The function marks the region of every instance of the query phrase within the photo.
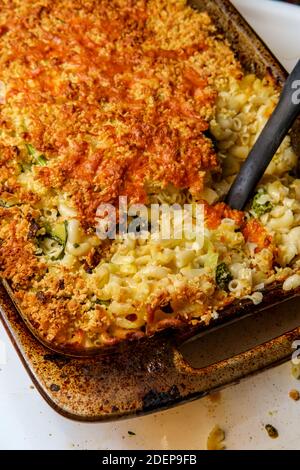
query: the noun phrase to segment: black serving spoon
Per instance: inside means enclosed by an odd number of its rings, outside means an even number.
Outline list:
[[[278,103],[270,118],[261,133],[235,180],[226,198],[226,203],[234,209],[242,210],[253,193],[256,186],[259,182],[273,157],[285,137],[300,113],[300,59],[297,64],[289,76],[284,86]]]

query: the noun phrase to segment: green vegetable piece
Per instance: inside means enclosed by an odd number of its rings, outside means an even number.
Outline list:
[[[25,173],[26,171],[30,171],[32,167],[32,164],[24,163],[24,162],[19,165],[21,173]]]
[[[258,217],[260,217],[266,213],[270,212],[273,208],[273,204],[269,201],[261,202],[261,197],[265,194],[267,193],[263,190],[263,191],[260,190],[254,197],[253,199],[251,208],[255,213]]]
[[[47,165],[47,161],[44,155],[42,154],[37,157],[37,161],[40,166],[45,166]]]
[[[32,156],[35,156],[36,152],[35,148],[30,144],[25,144],[28,154]]]
[[[59,243],[64,246],[66,245],[68,233],[67,230],[67,221],[63,221],[65,222],[55,224],[53,228],[50,230],[50,234],[52,238],[53,238]]]
[[[25,144],[28,154],[34,158],[34,164],[41,165],[39,166],[43,166],[47,165],[47,160],[44,154],[39,154],[37,150],[30,144]]]
[[[1,199],[0,200],[0,207],[4,208],[8,208],[12,206],[8,203],[8,202]]]
[[[218,265],[216,269],[216,282],[221,289],[226,290],[230,281],[233,279],[231,274],[227,265],[223,262]]]
[[[95,303],[100,305],[109,306],[111,302],[111,300],[105,300],[97,299]]]

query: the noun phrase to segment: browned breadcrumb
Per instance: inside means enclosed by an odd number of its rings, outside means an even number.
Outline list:
[[[289,396],[292,400],[297,401],[300,399],[300,394],[298,390],[294,389],[293,389],[289,392]]]
[[[211,298],[215,288],[210,282],[210,290],[206,293],[200,291],[198,287],[192,285],[184,286],[176,291],[173,296],[165,292],[162,292],[156,296],[151,304],[147,306],[147,329],[152,332],[155,329],[160,329],[170,325],[176,326],[178,321],[185,321],[184,316],[180,315],[180,311],[186,305],[187,301],[196,305],[197,313],[199,317],[203,314],[208,312],[211,308]],[[171,311],[167,313],[163,312],[166,305],[170,305]],[[175,315],[171,315],[173,311]],[[185,320],[188,321],[188,316]]]

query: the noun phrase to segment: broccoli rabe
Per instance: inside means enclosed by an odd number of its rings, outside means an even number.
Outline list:
[[[53,261],[62,259],[64,257],[65,251],[68,235],[68,222],[66,221],[56,223],[53,227],[49,222],[45,223],[43,227],[43,233],[38,237],[38,241],[39,247],[42,251],[42,255],[43,254]]]
[[[226,263],[222,262],[217,266],[216,271],[216,282],[219,287],[224,290],[227,289],[229,282],[233,279],[228,267]]]
[[[267,199],[266,192],[263,190],[259,190],[253,199],[251,208],[253,212],[254,212],[256,216],[260,217],[266,213],[270,212],[273,208],[273,206],[271,202]]]

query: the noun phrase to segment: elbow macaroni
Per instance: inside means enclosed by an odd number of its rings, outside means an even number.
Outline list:
[[[192,243],[192,249],[186,249],[187,240],[145,240],[129,237],[112,242],[109,257],[102,260],[91,273],[82,275],[109,315],[118,327],[129,331],[138,329],[146,324],[146,302],[162,294],[172,297],[173,293],[187,286],[200,286],[203,294],[208,295],[215,287],[214,271],[218,263],[225,258],[229,265],[232,278],[228,285],[228,292],[235,298],[249,299],[257,306],[262,300],[262,292],[253,292],[258,286],[262,289],[269,281],[265,273],[270,274],[270,261],[261,254],[255,254],[256,245],[249,244],[249,254],[243,247],[245,240],[241,233],[237,232],[234,220],[224,218],[218,229],[205,231],[206,243],[203,248]],[[155,187],[149,188],[151,203],[184,204],[204,200],[210,205],[216,203],[228,189],[231,177],[237,173],[276,102],[276,97],[271,86],[251,75],[238,82],[231,79],[227,82],[228,89],[219,91],[216,116],[211,122],[210,129],[216,139],[223,170],[224,180],[206,186],[196,198],[187,191],[181,191],[170,185],[162,190]],[[260,217],[261,222],[276,241],[278,248],[277,262],[284,268],[300,255],[300,205],[300,180],[295,179],[290,183],[283,174],[295,165],[295,155],[290,146],[290,141],[287,137],[269,168],[264,186],[266,193],[261,195],[258,203],[263,204],[268,200],[272,205],[272,210]],[[70,204],[67,196],[61,196],[56,209],[48,209],[53,224],[59,218],[68,221],[68,233],[64,257],[56,263],[69,269],[78,269],[82,260],[94,249],[102,244],[95,236],[86,235],[80,224],[76,211]],[[199,304],[188,304],[176,308],[190,318],[199,318]],[[284,281],[283,290],[291,290],[300,286],[300,274],[293,274]],[[275,180],[273,176],[283,176],[282,180]],[[217,312],[213,307],[212,316],[216,316]],[[177,223],[174,219],[175,232]]]
[[[56,29],[58,40],[48,48],[40,45],[38,34],[25,44],[19,42],[15,53],[24,52],[13,61],[5,38],[15,33],[13,27],[9,35],[0,35],[2,65],[8,81],[16,75],[15,89],[4,88],[11,101],[8,106],[0,102],[1,123],[12,122],[12,128],[0,128],[1,196],[0,249],[4,275],[13,280],[21,307],[48,340],[88,347],[106,344],[131,335],[152,333],[155,328],[179,322],[195,325],[218,317],[220,310],[237,299],[249,299],[257,306],[263,299],[263,288],[279,280],[286,291],[300,287],[300,180],[291,175],[298,161],[289,136],[285,138],[259,186],[258,205],[268,208],[257,215],[250,204],[243,214],[237,214],[222,204],[224,197],[277,103],[278,91],[269,80],[243,73],[227,44],[215,38],[211,21],[205,13],[198,14],[181,2],[166,2],[164,10],[159,1],[120,3],[120,8],[114,14],[124,25],[122,36],[102,49],[103,38],[97,34],[99,24],[76,40],[75,28],[69,28],[66,38],[59,36],[66,24],[51,16],[51,2],[46,0],[45,19],[50,25],[48,29],[34,17],[35,26],[43,38],[48,30]],[[204,244],[199,242],[192,229],[181,235],[182,224],[172,214],[170,222],[176,236],[168,239],[119,235],[113,240],[99,240],[91,221],[97,201],[115,201],[123,189],[129,197],[147,201],[146,214],[151,213],[149,204],[191,204],[195,212],[197,203],[205,207]],[[132,44],[138,43],[132,34],[133,24],[138,24],[147,38],[140,51],[132,51]],[[75,58],[47,62],[52,45],[58,58],[62,50],[71,51]],[[31,90],[38,106],[18,106]],[[44,60],[28,68],[28,63],[40,49],[45,53]],[[95,63],[85,51],[95,44]],[[151,9],[149,17],[140,12],[140,3]],[[116,49],[116,60],[107,60],[111,51]],[[43,66],[49,75],[49,84],[44,81]],[[149,172],[140,173],[145,163],[149,164]],[[65,39],[71,41],[65,49],[60,45]],[[0,14],[9,16],[12,6]],[[101,10],[102,2],[95,2],[95,8]],[[129,15],[133,10],[135,15],[133,23]],[[20,270],[18,262],[21,256],[23,263]],[[143,234],[149,235],[147,224]],[[129,39],[124,47],[123,36]],[[87,15],[83,5],[80,13]],[[133,72],[129,67],[137,62]],[[81,19],[78,14],[78,32]]]

